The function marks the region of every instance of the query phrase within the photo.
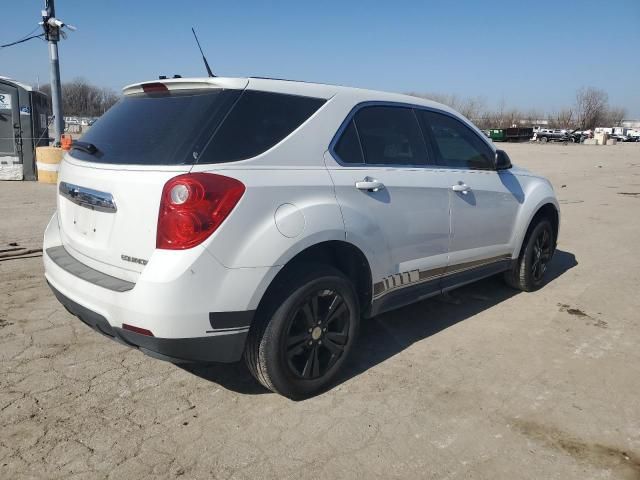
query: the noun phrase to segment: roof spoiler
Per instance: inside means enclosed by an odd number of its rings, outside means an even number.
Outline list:
[[[155,80],[128,85],[123,88],[123,94],[128,95],[144,93],[143,85],[156,84],[163,84],[169,91],[178,90],[222,89],[226,89],[243,90],[248,84],[249,80],[245,78],[202,77],[204,78],[173,78],[169,79]]]

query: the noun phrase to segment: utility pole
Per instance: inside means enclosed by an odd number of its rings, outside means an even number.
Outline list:
[[[50,77],[51,87],[54,135],[54,146],[59,146],[64,128],[64,123],[62,107],[62,98],[60,78],[60,72],[58,52],[58,42],[60,38],[60,29],[63,24],[56,20],[54,0],[45,0],[45,8],[42,12],[45,37],[49,44],[50,70]]]

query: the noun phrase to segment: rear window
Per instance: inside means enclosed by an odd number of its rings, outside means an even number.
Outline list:
[[[92,144],[98,149],[97,153],[91,154],[79,149],[72,149],[72,156],[86,161],[116,164],[163,165],[222,163],[250,158],[260,154],[277,144],[303,123],[326,102],[322,99],[258,91],[215,90],[177,91],[126,96],[100,118],[80,140]]]
[[[93,155],[77,149],[71,149],[72,157],[87,161],[116,164],[157,165],[193,164],[216,128],[240,94],[240,91],[228,90],[199,90],[197,91],[173,91],[166,93],[130,95],[124,97],[109,110],[82,136],[81,141],[94,144],[98,151]]]
[[[197,163],[218,163],[236,161],[254,157],[266,151],[278,143],[291,133],[303,123],[326,102],[322,99],[276,93],[247,90],[243,92],[240,98],[214,136],[210,144]]]

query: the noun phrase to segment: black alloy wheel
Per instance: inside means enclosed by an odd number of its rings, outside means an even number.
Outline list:
[[[545,281],[545,274],[552,259],[556,246],[556,242],[555,233],[551,223],[548,218],[542,218],[531,225],[525,237],[519,257],[513,263],[512,267],[505,274],[504,278],[509,285],[516,289],[529,292],[534,291],[542,287]]]
[[[546,270],[553,253],[552,236],[549,228],[543,228],[538,233],[533,244],[533,252],[531,264],[531,275],[536,283],[540,282]]]
[[[274,287],[265,294],[265,299],[258,309],[255,319],[248,336],[244,354],[246,364],[253,375],[264,387],[292,399],[299,400],[318,394],[331,386],[353,349],[359,328],[360,317],[359,300],[353,283],[344,273],[330,265],[302,262],[291,267],[274,280]]]
[[[348,340],[351,313],[347,304],[335,290],[325,289],[313,293],[303,300],[296,310],[292,313],[287,333],[284,338],[285,344],[282,350],[286,356],[287,365],[295,376],[305,379],[316,379],[322,377],[333,367],[343,354]]]

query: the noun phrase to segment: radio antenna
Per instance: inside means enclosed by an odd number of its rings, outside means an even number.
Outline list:
[[[192,27],[191,29],[198,47],[202,56],[203,61],[207,71],[209,77],[215,77],[215,76],[212,71],[204,54],[194,28]]]

